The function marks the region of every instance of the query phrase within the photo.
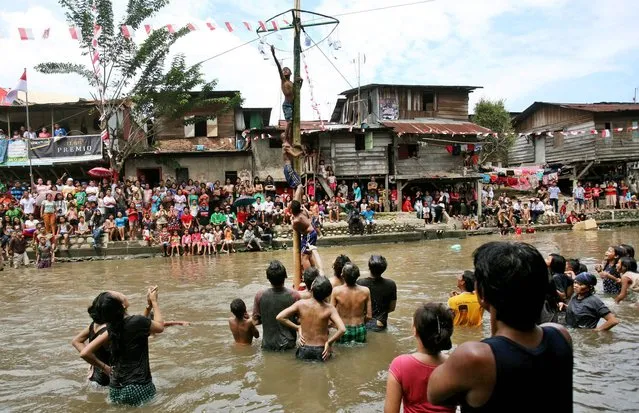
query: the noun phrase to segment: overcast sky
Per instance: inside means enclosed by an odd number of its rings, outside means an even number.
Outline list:
[[[341,50],[331,49],[327,40],[305,54],[314,97],[323,118],[330,117],[336,96],[341,92],[357,85],[356,67],[352,62],[359,52],[367,56],[361,70],[361,84],[376,83],[471,85],[484,87],[471,94],[471,105],[481,97],[505,99],[509,111],[521,111],[535,101],[574,102],[630,101],[639,82],[639,8],[636,0],[436,0],[427,3],[378,11],[339,16],[340,23],[331,38],[341,43]],[[89,63],[88,57],[82,57],[76,42],[70,39],[64,15],[56,0],[3,1],[0,13],[1,87],[14,87],[25,66],[29,69],[41,62],[49,61]],[[242,21],[257,22],[291,8],[293,1],[273,0],[175,0],[148,23],[154,26],[194,23],[200,28],[179,41],[174,50],[185,54],[188,62],[195,63],[237,46],[256,37],[242,26]],[[255,42],[206,63],[203,67],[207,79],[219,79],[218,90],[241,90],[247,107],[274,107],[273,122],[280,110],[279,82],[273,60],[264,60]],[[417,0],[302,0],[302,9],[334,15],[392,5],[411,3]],[[88,97],[88,86],[75,76],[45,75],[29,70],[30,90]],[[286,65],[292,65],[292,34],[288,31],[264,40],[274,44]],[[318,115],[312,109],[309,83],[305,82],[302,96],[302,119],[316,119]],[[203,23],[209,19],[222,23],[229,20],[237,28],[232,34],[223,30],[209,31]],[[317,43],[328,36],[329,27],[307,29],[309,34]],[[31,27],[37,40],[20,41],[18,27]],[[114,0],[117,16],[122,14],[126,0]],[[48,27],[52,28],[49,40],[41,40],[42,32]],[[134,35],[138,42],[145,36],[142,30]]]

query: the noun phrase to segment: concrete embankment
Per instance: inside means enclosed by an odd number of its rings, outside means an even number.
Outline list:
[[[380,214],[380,218],[370,234],[350,234],[346,223],[342,221],[337,223],[325,223],[322,229],[322,235],[317,242],[319,247],[367,244],[408,242],[424,240],[447,239],[463,239],[467,237],[494,234],[499,232],[498,228],[482,228],[472,231],[461,230],[461,222],[451,219],[447,224],[425,225],[422,220],[415,219],[413,214],[397,213]],[[92,260],[131,259],[158,257],[162,256],[161,248],[157,246],[149,246],[143,241],[130,241],[104,242],[102,248],[94,248],[90,237],[72,237],[70,248],[62,247],[56,253],[57,262],[72,262]],[[627,210],[625,211],[604,211],[592,215],[597,221],[599,228],[607,228],[627,226],[639,226],[639,210]],[[292,233],[289,226],[276,227],[276,238],[270,243],[269,248],[276,249],[292,249]],[[535,231],[567,231],[572,229],[571,225],[565,224],[555,225],[535,225]],[[244,251],[244,244],[240,241],[236,241],[235,246],[238,251]],[[29,249],[30,258],[34,257],[33,251]]]

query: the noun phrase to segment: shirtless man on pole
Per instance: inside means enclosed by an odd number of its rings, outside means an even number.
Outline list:
[[[277,58],[276,58],[274,46],[271,45],[271,51],[276,64],[281,81],[281,89],[284,96],[284,101],[282,105],[285,120],[287,121],[286,131],[283,138],[284,143],[291,143],[292,139],[293,104],[294,100],[294,85],[290,78],[292,73],[290,69],[287,67],[282,68]]]
[[[346,331],[339,341],[341,344],[353,342],[360,343],[366,343],[366,322],[372,318],[372,306],[370,290],[366,287],[357,285],[357,280],[360,275],[359,268],[354,264],[348,263],[343,267],[342,274],[346,284],[334,288],[331,299],[331,304],[336,307],[338,313],[346,325]]]
[[[331,295],[332,287],[330,282],[325,276],[320,276],[315,279],[311,287],[312,298],[300,300],[282,311],[275,318],[287,327],[298,331],[301,346],[297,348],[296,358],[303,360],[316,361],[325,361],[331,356],[331,345],[345,333],[345,326],[334,306],[324,301]],[[329,320],[338,330],[329,338]],[[288,318],[299,315],[299,326]]]
[[[317,233],[312,223],[310,213],[301,205],[302,193],[304,188],[302,185],[298,185],[294,195],[294,199],[291,203],[292,225],[294,230],[300,234],[301,241],[300,245],[301,260],[303,271],[312,266],[322,270],[322,263],[316,246],[317,240]]]

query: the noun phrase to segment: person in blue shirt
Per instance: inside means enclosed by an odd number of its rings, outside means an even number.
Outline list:
[[[67,135],[67,131],[62,127],[58,124],[54,124],[54,137],[62,137]]]
[[[11,194],[16,201],[17,201],[21,199],[23,194],[26,190],[24,186],[23,187],[19,181],[15,181],[14,185],[10,190]]]
[[[354,201],[359,204],[362,198],[361,191],[361,187],[360,189],[357,183],[358,182],[354,182],[352,186],[353,186]]]
[[[122,211],[118,211],[116,219],[115,217],[115,223],[117,231],[117,235],[118,234],[121,241],[125,241],[125,227],[128,220],[127,218],[123,217]]]
[[[366,205],[366,210],[361,212],[361,214],[364,218],[366,223],[366,227],[369,234],[372,233],[375,224],[375,220],[373,218],[375,213],[376,212],[372,210],[370,205]]]

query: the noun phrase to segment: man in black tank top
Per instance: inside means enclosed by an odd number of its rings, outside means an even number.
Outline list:
[[[562,325],[548,323],[537,327],[535,323],[543,308],[546,292],[551,281],[544,259],[534,247],[525,243],[491,242],[478,248],[474,254],[476,289],[481,304],[490,315],[492,337],[479,342],[468,342],[459,346],[444,364],[438,367],[430,377],[427,390],[429,402],[436,405],[462,405],[462,412],[572,412],[573,397],[572,386],[573,353],[570,335]]]

